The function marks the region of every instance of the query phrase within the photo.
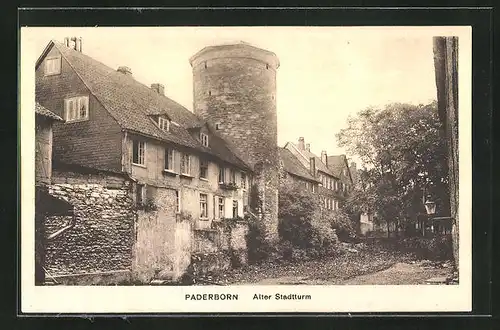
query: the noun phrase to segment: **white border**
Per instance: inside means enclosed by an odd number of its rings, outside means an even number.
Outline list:
[[[58,286],[34,287],[34,158],[34,93],[35,71],[33,66],[38,56],[33,49],[27,49],[24,36],[25,28],[21,28],[21,96],[20,100],[21,136],[21,230],[22,238],[21,261],[21,312],[26,313],[165,313],[228,312],[420,312],[471,311],[472,299],[471,239],[472,199],[471,99],[472,87],[472,28],[468,26],[449,27],[342,27],[337,29],[366,30],[388,30],[396,35],[441,36],[459,36],[459,141],[460,155],[459,159],[460,173],[459,181],[460,253],[460,284],[453,286],[370,286],[232,286],[228,287],[210,286],[171,287],[167,286],[139,287],[98,287]],[[239,301],[191,301],[183,299],[187,293],[239,293]],[[254,293],[271,294],[280,293],[309,294],[313,299],[300,301],[252,300]]]

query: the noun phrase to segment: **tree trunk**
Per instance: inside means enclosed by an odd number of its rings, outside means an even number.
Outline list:
[[[459,171],[458,164],[458,95],[458,37],[434,37],[433,44],[435,72],[438,100],[438,109],[440,119],[443,125],[448,151],[450,204],[450,213],[454,220],[452,227],[453,249],[455,262],[458,268],[459,256],[459,218],[458,209],[459,205],[458,186]]]

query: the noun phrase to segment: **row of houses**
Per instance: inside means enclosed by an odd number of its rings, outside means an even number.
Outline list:
[[[50,41],[36,63],[36,68],[37,177],[37,279],[40,284],[49,277],[57,281],[81,283],[87,281],[114,282],[133,277],[147,282],[155,278],[176,279],[193,266],[193,255],[217,255],[216,261],[209,256],[197,266],[202,270],[214,267],[230,267],[231,256],[237,255],[240,263],[245,263],[247,223],[242,218],[264,222],[270,238],[277,235],[277,180],[280,171],[291,181],[298,182],[322,199],[322,205],[333,212],[341,207],[353,185],[351,170],[345,156],[314,155],[301,137],[297,144],[289,142],[282,148],[277,146],[275,133],[265,137],[258,125],[269,125],[270,130],[276,132],[275,111],[275,71],[279,65],[274,54],[244,43],[240,43],[205,49],[191,59],[194,75],[195,93],[201,100],[194,105],[195,112],[190,111],[165,95],[165,86],[157,82],[148,87],[134,79],[131,68],[122,66],[115,70],[83,53],[81,39],[67,37],[64,42]],[[210,77],[234,77],[236,65],[227,65],[229,60],[251,71],[253,77],[248,78],[248,72],[239,72],[246,77],[239,89],[224,83],[221,88],[210,84]],[[267,83],[271,86],[247,105],[249,83],[253,86]],[[252,114],[243,123],[230,121],[239,119],[234,113],[234,99],[241,95],[236,107],[245,113],[251,106]],[[262,205],[250,205],[250,191],[255,188],[261,197]],[[228,231],[222,224],[226,218],[236,219],[236,225]],[[220,101],[220,93],[225,93],[224,104],[210,104]],[[205,80],[209,86],[195,87]],[[262,110],[264,119],[254,114]],[[208,75],[199,80],[198,75]],[[218,71],[219,59],[222,72]]]

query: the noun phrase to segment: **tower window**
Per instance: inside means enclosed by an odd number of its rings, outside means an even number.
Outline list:
[[[207,62],[205,60],[204,64],[205,70],[207,67]]]
[[[211,97],[211,93],[212,94],[210,90],[208,92],[209,97],[210,95]]]
[[[216,130],[220,130],[222,127],[223,126],[219,123],[217,123],[216,122],[215,127]]]
[[[266,69],[269,69],[269,65],[267,63],[266,65]]]

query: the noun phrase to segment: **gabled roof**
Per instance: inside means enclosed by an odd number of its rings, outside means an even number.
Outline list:
[[[337,177],[337,175],[331,170],[322,162],[320,157],[319,157],[313,153],[305,149],[301,150],[298,145],[292,142],[287,142],[287,144],[291,144],[296,150],[306,158],[309,163],[310,159],[311,158],[315,158],[315,165],[318,171],[320,171],[333,176]]]
[[[37,102],[36,101],[35,108],[35,113],[38,115],[46,117],[56,121],[64,121],[61,117],[49,110],[42,106]]]
[[[336,155],[328,156],[327,158],[328,166],[335,174],[335,175],[340,177],[342,172],[345,167],[349,170],[349,176],[352,182],[352,177],[350,171],[349,164],[348,164],[346,155],[341,154],[343,155]]]
[[[309,181],[314,181],[319,182],[319,180],[313,177],[310,173],[296,157],[292,153],[292,152],[287,149],[278,147],[280,160],[283,162],[283,167],[285,171],[291,174],[299,177]]]
[[[137,81],[133,77],[117,71],[96,60],[57,41],[51,41],[36,64],[38,66],[43,58],[53,46],[59,51],[90,91],[121,127],[132,132],[195,149],[199,151],[211,154],[234,165],[248,167],[231,152],[223,139],[216,141],[223,146],[215,146],[208,148],[203,147],[199,141],[190,134],[187,128],[204,126],[204,122],[196,115],[178,103],[167,97],[158,93],[147,86]],[[157,126],[152,116],[164,114],[170,118],[172,123],[168,132],[164,131]],[[223,148],[225,152],[218,150]]]

